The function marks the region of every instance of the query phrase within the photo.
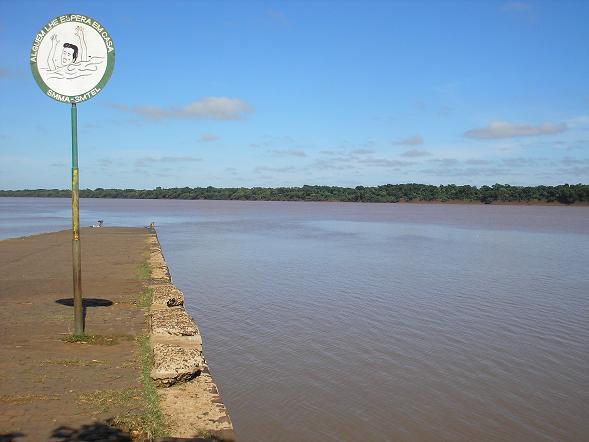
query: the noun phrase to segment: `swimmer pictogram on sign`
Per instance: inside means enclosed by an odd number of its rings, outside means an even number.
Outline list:
[[[66,103],[77,103],[88,100],[100,92],[110,77],[114,66],[115,49],[111,36],[101,23],[87,16],[76,14],[66,14],[53,19],[40,29],[34,38],[30,56],[31,70],[36,81],[46,95],[58,101]]]

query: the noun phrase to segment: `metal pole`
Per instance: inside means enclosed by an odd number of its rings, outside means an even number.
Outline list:
[[[74,335],[84,335],[83,303],[81,280],[81,251],[79,231],[79,182],[78,159],[77,130],[77,108],[75,103],[72,103],[71,112],[72,144],[72,230],[73,234],[72,247],[73,275],[74,303]]]

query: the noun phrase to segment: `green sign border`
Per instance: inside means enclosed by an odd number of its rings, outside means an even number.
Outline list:
[[[35,45],[39,46],[45,37],[45,35],[37,44],[36,39],[39,34],[44,31],[46,27],[56,20],[59,22],[61,17],[70,17],[74,16],[83,17],[99,24],[107,34],[112,44],[112,49],[109,53],[107,50],[107,67],[104,74],[98,84],[89,90],[81,94],[72,96],[64,95],[52,90],[43,80],[40,75],[38,69],[37,61],[30,60],[31,71],[36,82],[45,95],[61,103],[71,104],[86,101],[93,97],[103,90],[104,87],[109,80],[113,71],[115,62],[115,47],[111,35],[103,25],[98,21],[86,15],[80,14],[63,14],[48,21],[33,38],[33,43],[31,47],[31,54]],[[68,99],[68,101],[61,100],[56,97],[49,94],[50,91]],[[98,87],[100,90],[94,94],[90,92]],[[72,19],[60,23],[72,22]],[[78,101],[75,97],[79,97]],[[81,98],[85,96],[88,98]],[[87,23],[82,23],[87,25]]]

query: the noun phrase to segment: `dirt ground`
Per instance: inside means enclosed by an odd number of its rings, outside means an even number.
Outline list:
[[[98,335],[94,343],[75,343],[64,340],[73,332],[71,232],[66,231],[0,241],[0,442],[17,441],[128,440],[124,433],[104,424],[110,419],[133,408],[135,401],[139,401],[139,369],[135,360],[138,347],[134,338],[144,330],[145,314],[136,303],[143,286],[138,275],[138,268],[146,257],[148,230],[138,228],[103,228],[99,229],[82,229],[82,288],[86,303],[86,334]]]

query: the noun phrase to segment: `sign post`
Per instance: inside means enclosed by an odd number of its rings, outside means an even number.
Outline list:
[[[79,183],[77,121],[77,104],[96,96],[104,87],[110,78],[114,67],[115,55],[114,44],[110,35],[101,23],[87,16],[79,14],[65,14],[52,19],[39,30],[34,38],[30,53],[30,63],[33,77],[45,95],[57,101],[71,105],[72,169],[72,253],[73,275],[74,323],[74,335],[84,335],[83,303],[81,269],[81,250],[79,224]]]
[[[72,246],[73,278],[74,308],[74,335],[83,335],[85,327],[83,313],[83,302],[81,272],[81,247],[79,233],[79,180],[78,157],[77,134],[77,108],[76,103],[72,103],[71,108],[72,153],[72,231],[73,233]]]

